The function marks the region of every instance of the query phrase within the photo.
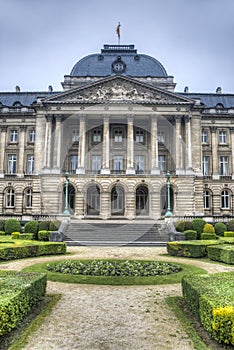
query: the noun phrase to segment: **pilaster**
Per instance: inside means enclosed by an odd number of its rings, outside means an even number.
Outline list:
[[[19,143],[19,151],[18,168],[18,172],[19,176],[23,176],[24,168],[24,166],[25,144],[26,126],[20,126]]]
[[[157,117],[152,117],[151,122],[151,163],[151,174],[155,175],[159,175],[160,173],[160,171],[158,167],[158,136],[157,138],[158,130],[158,121]]]
[[[81,116],[80,119],[79,137],[79,141],[78,160],[78,165],[77,174],[85,174],[85,155],[86,137],[86,121],[85,116]]]
[[[134,118],[133,116],[129,116],[127,122],[128,120],[127,129],[127,163],[126,174],[135,174],[134,161],[134,132],[133,128]]]
[[[211,137],[212,153],[212,163],[213,167],[212,178],[215,179],[219,179],[218,161],[218,153],[217,136],[217,127],[211,127],[210,129],[211,133]]]
[[[4,163],[5,153],[6,139],[7,127],[5,126],[1,126],[0,129],[0,178],[3,178],[4,176]]]
[[[110,134],[109,117],[105,116],[103,119],[103,142],[102,161],[102,166],[101,173],[104,174],[110,174]]]

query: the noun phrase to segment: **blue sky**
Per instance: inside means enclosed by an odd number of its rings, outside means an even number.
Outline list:
[[[99,52],[104,44],[117,44],[116,27],[119,21],[121,22],[121,44],[134,44],[139,53],[151,55],[160,61],[166,69],[168,74],[173,76],[177,84],[176,91],[183,91],[184,87],[188,85],[191,92],[215,92],[217,87],[221,86],[224,92],[234,92],[234,0],[117,0],[113,1],[105,0],[0,0],[0,91],[14,91],[14,86],[19,85],[22,91],[34,91],[47,90],[48,85],[52,85],[55,90],[61,90],[61,82],[79,59],[88,54]]]

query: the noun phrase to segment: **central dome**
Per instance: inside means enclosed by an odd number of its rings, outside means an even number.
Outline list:
[[[133,45],[104,45],[104,48],[102,49],[100,54],[92,54],[85,57],[76,63],[72,70],[70,75],[74,77],[104,77],[119,74],[126,76],[141,77],[167,77],[167,73],[165,69],[159,61],[152,57],[144,54],[138,54]]]

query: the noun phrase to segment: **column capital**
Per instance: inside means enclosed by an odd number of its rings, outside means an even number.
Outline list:
[[[215,126],[211,126],[210,129],[211,133],[216,133],[217,129],[217,127]]]
[[[181,116],[177,115],[175,115],[174,118],[175,122],[177,123],[181,122]]]
[[[51,122],[53,118],[53,115],[46,115],[45,117],[47,122]]]
[[[79,118],[80,122],[85,122],[86,121],[86,117],[87,115],[86,114],[82,114],[82,116],[81,114]]]
[[[103,122],[105,123],[109,123],[110,119],[110,118],[109,114],[108,116],[106,115],[104,116],[103,117]]]
[[[232,128],[229,128],[230,133],[233,134],[234,132],[234,127],[230,127]]]
[[[7,130],[7,126],[0,126],[0,131],[2,132],[6,132]]]
[[[134,115],[128,115],[127,118],[128,123],[133,123],[134,121]]]
[[[63,115],[59,114],[55,114],[57,115],[54,115],[56,122],[59,121],[57,122],[61,122],[63,118]]]
[[[184,118],[185,123],[189,123],[191,121],[192,117],[191,115],[185,115]]]
[[[28,126],[24,125],[19,127],[20,131],[21,132],[22,132],[26,131],[27,127]]]

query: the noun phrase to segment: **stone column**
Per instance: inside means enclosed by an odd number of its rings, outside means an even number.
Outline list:
[[[231,146],[232,152],[231,167],[232,179],[234,179],[234,127],[232,127],[228,130],[230,130]]]
[[[130,117],[128,117],[127,137],[127,163],[126,174],[135,174],[134,161],[134,140],[133,123],[134,119],[131,115]]]
[[[43,167],[46,168],[51,168],[51,151],[52,133],[52,116],[46,116],[46,122],[45,139],[44,157]]]
[[[176,174],[179,175],[181,174],[182,166],[182,144],[181,125],[181,117],[179,116],[175,116],[175,160]]]
[[[109,117],[104,117],[103,120],[103,144],[102,161],[102,165],[101,174],[110,174],[110,134]]]
[[[85,174],[85,155],[86,137],[86,123],[85,116],[81,116],[80,119],[79,138],[79,146],[78,161],[78,165],[77,174]]]
[[[18,174],[21,176],[23,176],[24,170],[24,158],[25,142],[26,126],[20,126],[19,143],[19,151],[18,168]],[[26,167],[27,165],[27,159],[26,161]]]
[[[185,160],[186,164],[186,173],[191,172],[191,174],[193,169],[192,162],[192,150],[191,133],[191,116],[186,116],[185,119],[185,125],[186,143],[186,150],[185,148],[186,154]]]
[[[6,139],[7,127],[5,126],[1,126],[0,129],[0,178],[3,178],[4,176],[4,161],[5,155]]]
[[[62,171],[61,170],[61,148],[62,130],[62,116],[60,115],[56,115],[55,118],[56,123],[55,132],[55,136],[54,151],[53,168],[57,169],[58,172]]]
[[[219,179],[218,159],[218,153],[217,136],[217,127],[211,127],[210,132],[211,130],[211,137],[212,155],[212,167],[213,169],[212,174],[212,178],[215,179]]]
[[[158,130],[158,121],[157,117],[152,117],[151,122],[151,174],[155,175],[159,175],[160,173],[160,171],[158,167]]]

